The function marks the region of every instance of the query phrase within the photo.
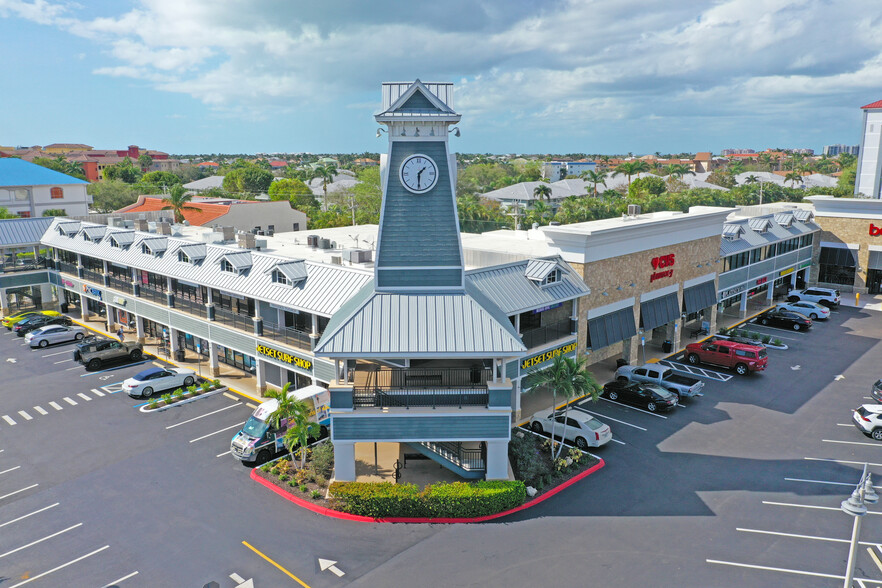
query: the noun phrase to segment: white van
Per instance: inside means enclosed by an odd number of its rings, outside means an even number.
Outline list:
[[[231,444],[231,454],[246,465],[257,465],[267,462],[278,454],[288,451],[283,445],[283,438],[287,430],[287,421],[283,418],[278,429],[274,429],[269,419],[271,414],[277,410],[279,401],[272,399],[259,405],[240,431],[233,438]],[[288,392],[288,398],[295,398],[312,404],[313,408],[310,412],[313,421],[320,425],[322,438],[327,435],[330,422],[329,413],[330,394],[327,389],[314,385]]]

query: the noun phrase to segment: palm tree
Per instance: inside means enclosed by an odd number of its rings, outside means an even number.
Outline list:
[[[631,177],[640,173],[649,171],[649,165],[644,161],[630,161],[618,165],[614,170],[614,176],[620,174],[628,176],[628,191],[630,194]]]
[[[786,174],[785,179],[785,183],[790,181],[795,189],[797,182],[802,182],[803,178],[801,174],[797,171],[791,171]]]
[[[745,171],[745,166],[743,162],[738,160],[731,162],[728,166],[728,171],[734,176],[739,174]]]
[[[545,202],[540,200],[534,202],[531,207],[531,217],[540,224],[549,216],[553,216],[553,212],[550,206]]]
[[[593,184],[594,188],[594,197],[596,198],[598,194],[598,190],[597,188],[598,184],[606,185],[605,178],[606,180],[606,173],[602,171],[590,170],[582,174],[582,179],[588,182]]]
[[[284,424],[289,422],[295,411],[296,405],[299,401],[292,395],[289,396],[290,382],[284,385],[281,390],[268,390],[263,396],[277,401],[277,407],[269,416],[267,420],[272,425],[274,429],[279,429]],[[290,450],[292,464],[294,460],[293,449]]]
[[[175,222],[181,224],[184,220],[183,210],[199,210],[198,208],[186,205],[192,200],[192,194],[187,194],[182,185],[178,184],[171,188],[169,196],[162,201],[168,205],[162,208],[162,210],[172,210],[174,214]]]
[[[322,210],[327,211],[327,188],[328,184],[333,182],[334,178],[338,171],[336,167],[332,162],[325,165],[317,165],[311,172],[310,179],[321,178],[324,197],[322,205]]]
[[[556,411],[556,396],[559,391],[567,401],[564,411],[564,420],[568,412],[570,401],[580,396],[589,395],[594,402],[598,399],[601,388],[590,371],[585,369],[586,357],[571,358],[557,355],[549,366],[531,372],[528,376],[525,390],[530,393],[549,386],[552,390],[553,398],[552,410]],[[552,458],[556,459],[560,455],[563,445],[561,442],[555,455],[554,438],[555,421],[552,417]]]
[[[681,179],[683,176],[691,174],[692,175],[696,175],[696,172],[691,169],[688,164],[670,164],[664,168],[668,175],[672,176],[676,179]]]
[[[320,434],[321,428],[319,424],[311,419],[312,415],[310,410],[309,403],[301,400],[294,400],[291,403],[291,413],[288,419],[288,428],[283,439],[284,444],[291,454],[293,463],[294,447],[300,447],[300,463],[299,470],[304,468],[309,438],[315,438]]]
[[[759,178],[755,175],[751,174],[744,179],[743,183],[746,185],[750,185],[759,182]]]
[[[533,189],[533,195],[538,199],[542,199],[549,200],[552,194],[552,190],[550,186],[541,182],[540,184]]]

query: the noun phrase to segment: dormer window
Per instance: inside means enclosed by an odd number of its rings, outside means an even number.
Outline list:
[[[146,244],[142,244],[141,249],[143,254],[150,255],[152,255],[152,252]]]
[[[556,283],[560,281],[560,269],[555,269],[548,274],[544,279],[541,284],[543,286],[547,286]]]
[[[269,270],[266,273],[270,275],[273,283],[289,286],[295,286],[304,281],[307,277],[307,272],[304,260],[296,260],[277,263]]]
[[[233,266],[228,260],[222,258],[220,266],[221,270],[221,271],[234,273],[238,273]]]
[[[186,263],[190,263],[191,261],[187,254],[182,251],[178,251],[178,261],[181,262]]]
[[[272,273],[272,282],[283,285],[288,285],[292,282],[279,270],[274,270]]]
[[[143,254],[159,257],[166,251],[168,244],[166,238],[160,237],[145,239],[141,242],[141,250]]]

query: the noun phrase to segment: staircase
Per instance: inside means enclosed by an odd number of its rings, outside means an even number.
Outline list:
[[[469,479],[483,479],[486,471],[486,446],[484,442],[480,443],[478,447],[465,447],[459,442],[419,442],[417,443],[409,443],[408,446],[464,478]]]

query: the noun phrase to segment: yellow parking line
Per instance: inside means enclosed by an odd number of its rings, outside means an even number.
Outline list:
[[[273,565],[281,571],[300,584],[304,588],[310,588],[309,586],[293,574],[271,559],[255,548],[246,541],[242,541],[243,545],[244,545],[253,551],[268,562]]]

